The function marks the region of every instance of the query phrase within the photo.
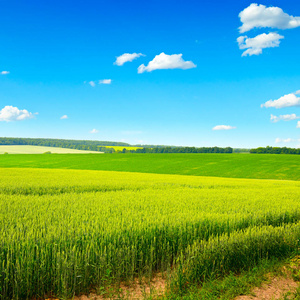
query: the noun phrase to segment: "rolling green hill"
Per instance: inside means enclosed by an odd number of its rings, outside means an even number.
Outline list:
[[[68,155],[68,154],[34,155],[28,154],[26,155],[0,155],[0,167],[43,168],[101,170],[169,174],[224,177],[243,178],[272,179],[295,180],[300,180],[300,156],[296,155],[274,155],[264,154],[260,155],[236,154],[106,154],[102,155],[92,154]]]

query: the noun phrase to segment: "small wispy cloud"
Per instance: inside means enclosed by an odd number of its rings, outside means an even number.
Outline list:
[[[298,90],[297,92],[288,94],[283,96],[276,100],[270,100],[261,105],[261,107],[265,107],[268,108],[273,107],[277,109],[282,108],[289,107],[300,106],[300,97],[298,97],[296,96],[300,93],[299,92]]]
[[[262,54],[262,50],[268,48],[269,48],[279,47],[280,43],[280,40],[284,38],[284,36],[282,36],[276,33],[272,32],[268,34],[263,33],[253,38],[249,38],[246,36],[241,36],[237,38],[237,41],[239,45],[239,49],[243,50],[246,49],[242,54],[242,56],[247,56],[258,55]]]
[[[300,128],[300,121],[298,121],[297,124],[296,128]]]
[[[8,122],[15,121],[21,121],[27,119],[31,119],[35,117],[33,116],[39,114],[37,113],[33,113],[29,112],[25,109],[23,109],[21,110],[16,107],[10,106],[5,106],[0,112],[0,121],[4,121]]]
[[[90,132],[90,133],[95,134],[99,132],[100,131],[96,129],[92,129]]]
[[[61,119],[68,119],[68,116],[66,115],[64,115],[59,118]]]
[[[289,114],[277,116],[271,114],[271,119],[270,117],[271,122],[275,123],[281,121],[281,120],[286,121],[290,121],[298,119],[300,119],[300,117],[295,114]]]
[[[108,85],[112,83],[112,79],[100,79],[102,80],[93,81],[89,81],[88,84],[93,87],[95,87],[97,84],[102,85],[100,84]]]
[[[101,81],[100,79],[98,83],[101,84],[111,84],[112,82],[112,80],[110,79],[102,79]]]
[[[289,138],[285,139],[277,138],[275,139],[275,143],[289,143],[297,141],[296,140]]]
[[[1,75],[6,75],[10,73],[9,71],[1,71]]]
[[[290,29],[295,28],[300,26],[300,17],[295,17],[288,14],[284,12],[281,8],[272,6],[268,7],[264,5],[259,5],[253,2],[252,4],[239,13],[239,15],[242,25],[239,29],[241,34],[255,28],[269,28],[286,29]]]
[[[161,54],[155,56],[153,60],[149,62],[147,66],[143,64],[138,67],[138,73],[150,72],[154,70],[163,69],[181,69],[185,70],[186,69],[196,68],[196,65],[191,61],[187,61],[183,60],[182,55],[183,54],[176,54],[168,55],[162,52]]]
[[[218,125],[214,127],[213,126],[212,130],[229,130],[236,129],[236,127],[228,125]]]
[[[116,56],[116,61],[113,63],[118,66],[122,66],[123,64],[127,62],[131,62],[136,59],[142,56],[146,56],[144,54],[140,53],[125,53],[121,55],[117,57]]]

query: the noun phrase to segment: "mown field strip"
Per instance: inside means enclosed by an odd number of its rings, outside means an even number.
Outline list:
[[[70,155],[66,154],[36,155],[0,155],[0,168],[22,167],[27,168],[47,168],[97,170],[150,173],[163,174],[173,174],[203,176],[209,176],[235,178],[269,179],[288,180],[300,180],[300,155],[283,155],[261,154],[132,154],[105,154],[101,155],[95,154],[82,154],[78,155],[74,154]]]
[[[137,277],[164,271],[179,264],[185,268],[186,280],[191,281],[204,280],[211,274],[221,276],[230,270],[235,261],[240,262],[234,270],[238,271],[248,266],[250,260],[253,266],[261,259],[271,257],[283,258],[296,249],[300,233],[298,222],[300,221],[300,181],[259,180],[120,172],[11,168],[1,168],[0,173],[0,299],[16,299],[51,296],[64,297],[71,297],[75,294],[88,293],[91,289],[123,281],[130,281]]]
[[[9,154],[42,154],[46,152],[56,153],[73,154],[86,154],[91,153],[98,154],[103,152],[83,150],[55,147],[38,146],[28,145],[0,145],[0,154],[8,153]]]

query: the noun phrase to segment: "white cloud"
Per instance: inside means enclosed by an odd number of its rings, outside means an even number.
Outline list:
[[[89,132],[93,134],[94,134],[99,132],[100,131],[96,129],[93,129]]]
[[[162,52],[161,54],[155,56],[153,60],[149,62],[147,66],[143,64],[138,67],[138,73],[149,72],[160,69],[187,69],[194,68],[197,66],[191,61],[184,61],[182,58],[182,54],[178,54],[168,55]]]
[[[1,75],[6,75],[10,73],[9,71],[1,71]]]
[[[115,62],[113,63],[116,65],[121,66],[125,63],[127,62],[131,62],[135,59],[139,58],[141,56],[145,56],[144,54],[140,53],[126,53],[122,54],[123,55],[117,57]]]
[[[297,97],[297,92],[295,93],[293,93],[285,95],[276,100],[270,100],[261,105],[261,107],[267,107],[265,108],[273,107],[278,109],[279,108],[289,107],[296,106],[300,106],[300,97]]]
[[[276,138],[275,141],[275,143],[280,143],[281,141],[281,139],[280,138]]]
[[[237,128],[232,126],[226,125],[218,125],[214,127],[213,126],[212,130],[229,130]]]
[[[300,121],[297,122],[297,127],[295,128],[300,128]]]
[[[61,119],[68,119],[68,116],[66,115],[64,115],[59,118]]]
[[[295,114],[289,114],[277,116],[271,114],[271,116],[270,120],[275,123],[281,120],[285,121],[289,121],[299,119],[300,117]]]
[[[102,79],[104,80],[99,80],[99,84],[111,84],[112,80],[110,79]]]
[[[288,143],[296,141],[295,140],[290,138],[284,139],[276,138],[275,141],[275,143]]]
[[[246,32],[254,28],[266,28],[264,27],[283,29],[288,29],[295,28],[300,26],[300,17],[295,17],[283,12],[282,8],[276,7],[267,7],[264,5],[259,5],[253,2],[252,4],[240,12],[239,16],[242,23],[242,25],[239,29],[241,34],[242,33]]]
[[[253,38],[249,38],[246,36],[241,36],[237,38],[237,41],[239,45],[239,49],[247,49],[247,50],[243,52],[242,56],[253,55],[258,55],[262,53],[262,49],[278,47],[280,43],[280,39],[283,39],[284,37],[276,33],[272,32],[268,34],[263,33]]]
[[[29,113],[26,109],[20,110],[16,107],[10,106],[5,106],[0,112],[0,121],[4,121],[8,122],[13,121],[22,121],[20,120],[30,119],[34,118],[34,114],[30,112]]]
[[[110,84],[112,83],[112,79],[101,79],[103,80],[98,80],[98,82],[96,81],[91,81],[87,83],[89,84],[93,87],[95,87],[97,83],[100,84]]]

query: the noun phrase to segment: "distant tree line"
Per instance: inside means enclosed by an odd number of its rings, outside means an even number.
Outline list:
[[[119,146],[124,147],[123,151],[116,151],[123,153],[237,153],[246,152],[262,154],[300,154],[300,148],[274,147],[270,147],[270,146],[251,149],[236,148],[234,149],[230,147],[223,148],[219,147],[182,147],[158,145],[133,145],[136,146],[144,147],[134,150],[125,148],[132,145],[122,142],[101,141],[89,140],[78,140],[56,139],[34,138],[20,138],[0,137],[0,145],[29,145],[40,146],[57,147],[81,150],[96,151],[108,153],[114,153],[116,152],[114,148],[108,148],[105,146]]]
[[[268,146],[266,147],[261,147],[253,149],[250,150],[250,153],[263,154],[300,154],[300,148],[296,148],[278,147],[272,147]]]
[[[232,153],[233,149],[230,147],[223,148],[217,147],[203,147],[199,148],[193,147],[156,147],[152,148],[145,148],[133,150],[128,151],[128,152],[141,153]]]
[[[57,147],[80,150],[99,151],[101,152],[112,153],[116,151],[112,148],[107,148],[104,146],[130,146],[129,144],[121,142],[98,141],[86,140],[74,140],[54,139],[32,138],[14,138],[0,137],[0,145],[32,145],[36,146]]]
[[[54,139],[32,138],[16,138],[0,137],[0,145],[29,145],[40,146],[57,147],[73,149],[81,150],[98,151],[108,153],[112,153],[116,152],[115,149],[104,147],[107,146],[124,146],[124,149],[121,151],[116,151],[123,153],[232,153],[233,149],[230,147],[223,148],[217,147],[203,147],[199,148],[193,147],[179,147],[171,146],[149,145],[144,145],[143,148],[134,150],[125,148],[133,145],[121,142],[99,141],[85,140],[76,140]],[[141,146],[140,144],[135,146]]]
[[[49,146],[53,147],[53,145],[69,144],[76,145],[81,144],[79,145],[84,145],[115,146],[131,146],[130,144],[122,142],[101,141],[91,140],[77,140],[59,139],[37,138],[18,138],[4,137],[0,137],[0,144],[3,145],[30,145]]]

